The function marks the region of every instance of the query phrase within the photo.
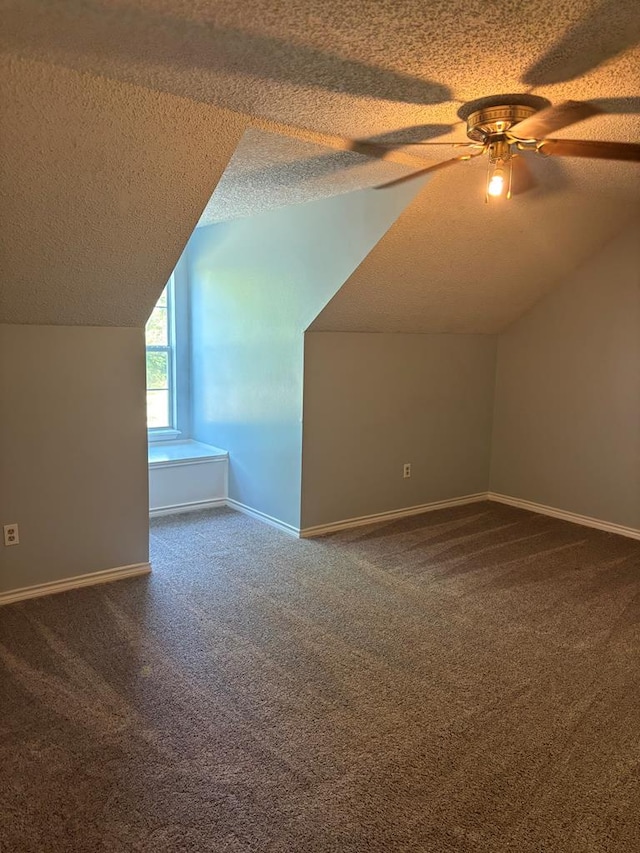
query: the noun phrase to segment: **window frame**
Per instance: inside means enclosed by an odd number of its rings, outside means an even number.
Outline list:
[[[170,427],[147,427],[148,442],[152,443],[190,438],[190,380],[188,280],[186,266],[181,259],[166,285],[167,291],[167,345],[145,345],[145,365],[146,363],[146,352],[168,352],[168,380]]]

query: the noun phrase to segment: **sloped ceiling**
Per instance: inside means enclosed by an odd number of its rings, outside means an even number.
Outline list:
[[[610,238],[619,232],[639,209],[621,194],[597,196],[573,187],[562,191],[542,190],[528,198],[497,205],[484,205],[481,196],[484,186],[486,165],[476,160],[436,177],[405,211],[309,328],[316,331],[388,331],[450,333],[498,333],[601,247]]]
[[[0,322],[16,323],[139,326],[145,322],[247,123],[240,116],[221,109],[40,63],[3,57],[0,66],[2,143],[0,147],[0,242]]]
[[[563,136],[630,140],[638,135],[638,20],[635,0],[537,0],[527,3],[474,0],[387,0],[370,4],[354,0],[217,0],[86,0],[81,4],[32,0],[5,0],[2,33],[4,92],[2,175],[4,233],[0,319],[10,322],[69,322],[135,324],[142,322],[253,115],[262,116],[324,132],[359,137],[399,135],[405,140],[446,141],[465,137],[458,113],[463,102],[496,93],[531,91],[554,102],[567,98],[596,100],[607,114],[568,129]],[[565,161],[539,164],[543,188],[497,212],[482,205],[480,164],[471,164],[435,177],[318,319],[318,328],[380,328],[491,331],[516,315],[632,217],[638,193],[637,166]],[[207,207],[208,221],[255,212],[271,198],[274,204],[299,202],[373,184],[402,167],[379,163],[363,178],[362,162],[330,154],[300,143],[274,144],[266,155],[264,139],[249,137],[224,184]],[[247,205],[247,172],[260,190]],[[421,148],[419,155],[443,160],[441,149]],[[458,286],[472,280],[473,295]]]
[[[250,127],[245,133],[224,172],[199,221],[201,226],[252,216],[266,211],[309,202],[368,188],[410,173],[415,167],[392,163],[351,152],[329,150],[324,146],[256,129]]]

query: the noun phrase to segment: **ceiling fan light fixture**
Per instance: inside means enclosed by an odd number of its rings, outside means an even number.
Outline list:
[[[493,105],[476,108],[478,101],[464,105],[467,124],[467,137],[472,141],[465,143],[454,142],[445,144],[467,149],[468,153],[423,168],[381,185],[379,189],[395,185],[481,155],[487,155],[489,160],[485,191],[485,202],[511,198],[512,194],[521,195],[537,186],[537,181],[520,151],[526,151],[545,156],[575,157],[640,162],[640,143],[609,141],[575,140],[549,138],[549,133],[597,114],[601,110],[588,102],[568,101],[546,106],[518,103],[519,95],[505,95],[482,100],[490,100]],[[348,150],[356,150],[350,140],[342,140],[348,142]],[[545,100],[536,97],[537,103]],[[463,118],[462,109],[457,113]],[[435,143],[416,142],[428,145]]]
[[[487,188],[487,195],[493,197],[498,197],[502,195],[504,191],[504,176],[502,168],[496,168],[488,181]]]
[[[489,146],[489,163],[486,188],[485,202],[489,202],[490,199],[511,198],[512,158],[510,145],[506,140],[502,139],[492,142]]]

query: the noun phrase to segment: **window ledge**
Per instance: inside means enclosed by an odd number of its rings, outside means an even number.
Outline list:
[[[174,441],[180,438],[182,434],[180,430],[172,429],[166,428],[168,429],[156,429],[148,431],[148,443]]]
[[[228,460],[228,452],[216,447],[192,440],[184,440],[182,441],[166,441],[156,444],[150,444],[148,448],[148,463],[150,468],[166,467],[178,465],[199,464],[215,461]]]

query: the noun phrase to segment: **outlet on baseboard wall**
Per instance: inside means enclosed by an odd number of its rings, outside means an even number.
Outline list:
[[[411,477],[411,463],[404,463],[403,468],[403,478],[407,479]]]

